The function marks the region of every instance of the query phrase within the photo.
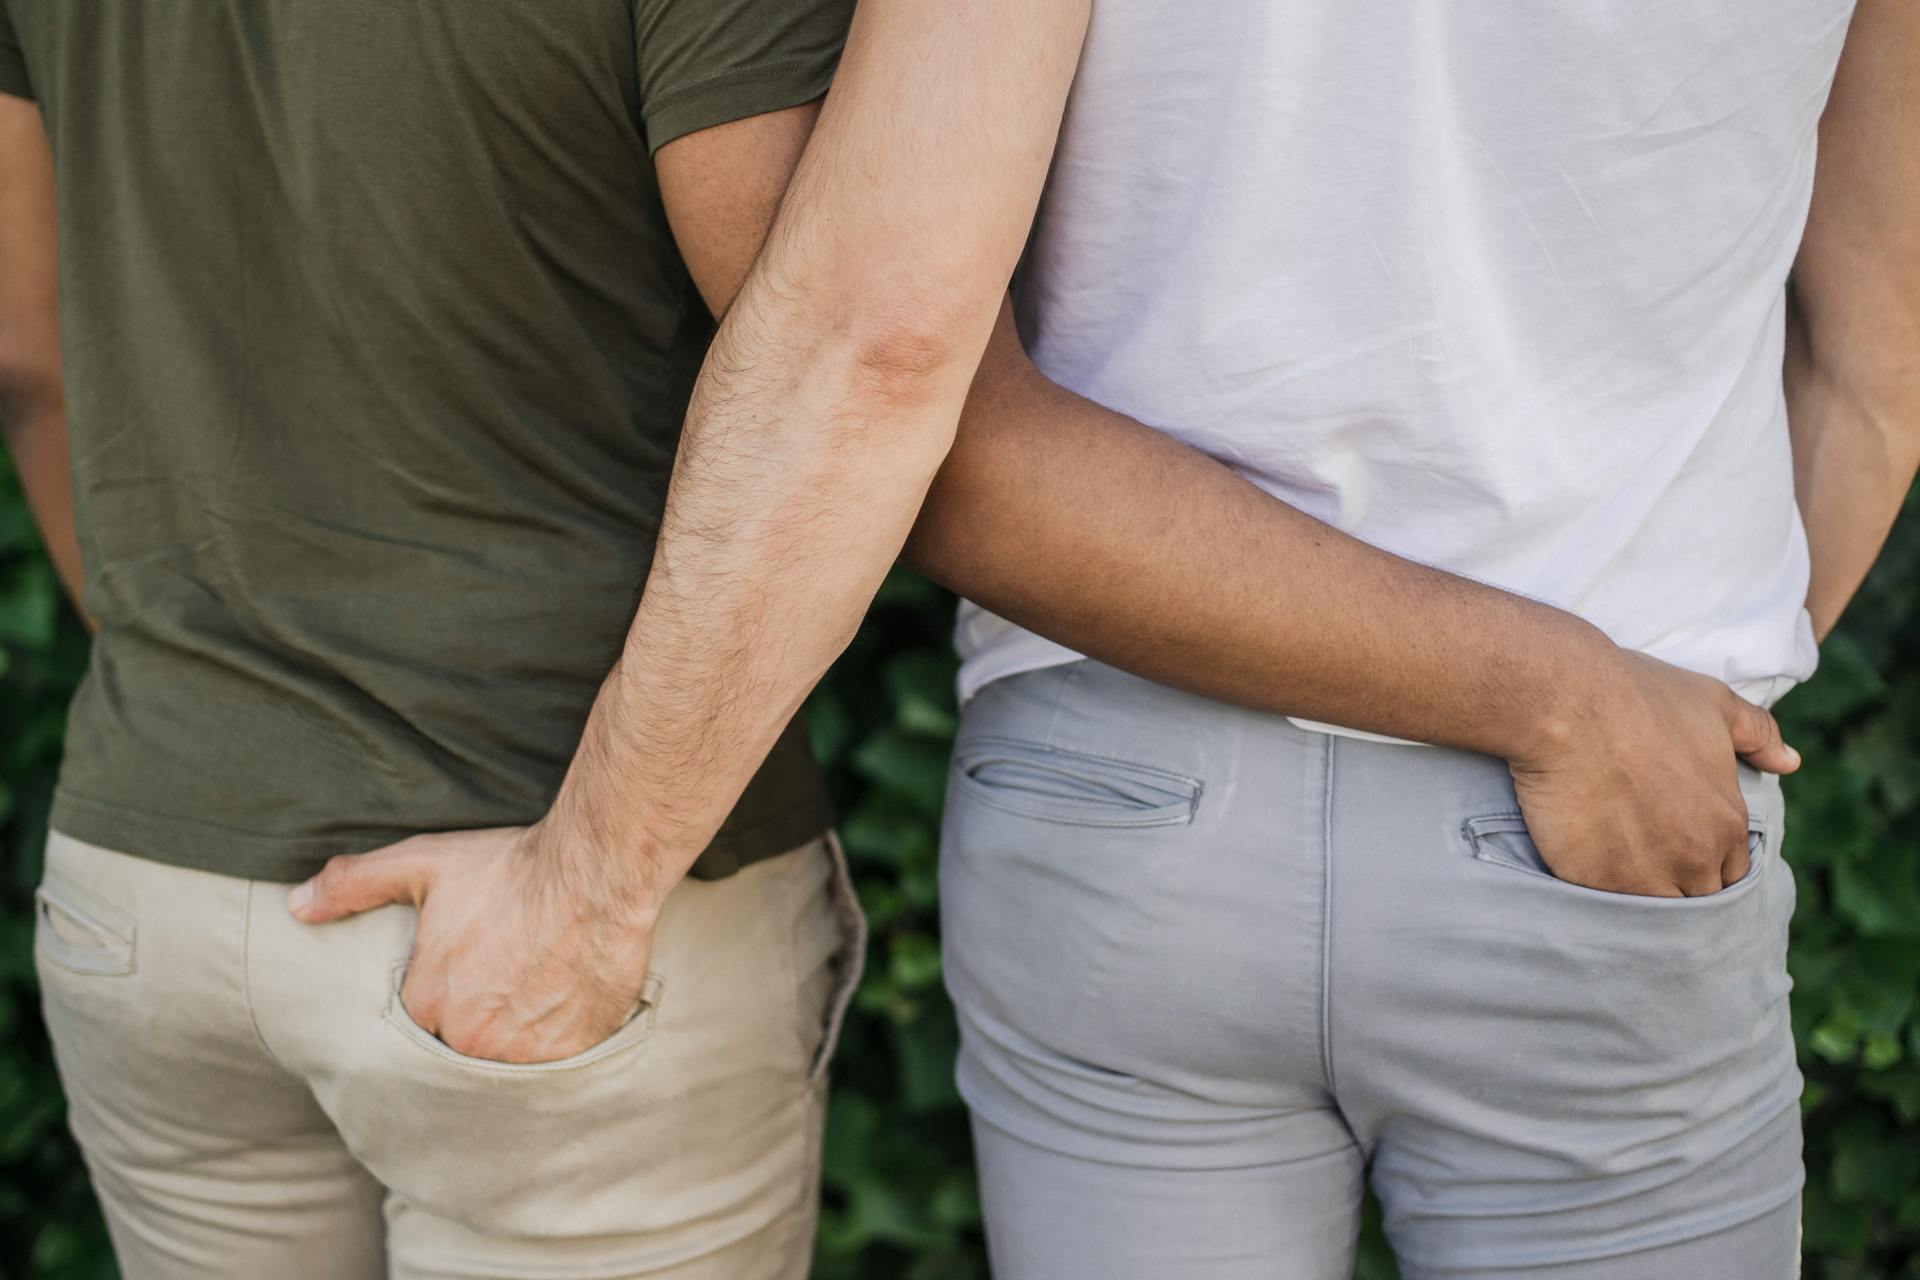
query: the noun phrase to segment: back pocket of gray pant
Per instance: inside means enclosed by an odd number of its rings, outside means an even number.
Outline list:
[[[1521,814],[1508,812],[1467,819],[1462,829],[1474,857],[1482,862],[1546,879],[1572,893],[1591,896],[1598,900],[1643,905],[1661,909],[1686,909],[1723,903],[1743,896],[1759,881],[1767,851],[1765,824],[1758,815],[1749,814],[1749,868],[1738,881],[1714,893],[1693,897],[1669,897],[1635,894],[1594,888],[1559,879],[1545,863]]]
[[[1184,825],[1193,821],[1203,788],[1200,780],[1156,767],[1012,739],[982,736],[965,739],[956,746],[952,770],[955,788],[969,797],[1004,812],[1048,822],[1091,827],[1127,828]]]

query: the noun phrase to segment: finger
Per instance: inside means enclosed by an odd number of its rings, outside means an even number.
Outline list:
[[[1746,875],[1750,864],[1750,837],[1746,802],[1739,792],[1735,791],[1728,795],[1728,808],[1719,838],[1724,852],[1719,870],[1723,886],[1735,884]]]
[[[1728,856],[1722,865],[1721,872],[1722,886],[1730,886],[1736,884],[1746,876],[1750,867],[1750,852],[1744,840],[1736,852]]]
[[[415,962],[409,965],[402,981],[399,997],[403,1010],[416,1024],[437,1037],[440,1033],[440,1014],[443,1001],[444,983],[429,979],[416,955]]]
[[[1733,746],[1738,754],[1753,767],[1776,774],[1789,774],[1798,769],[1801,762],[1798,752],[1784,742],[1777,721],[1770,712],[1743,699],[1729,691],[1725,705],[1728,726]]]
[[[1703,896],[1719,892],[1745,875],[1748,862],[1748,837],[1746,805],[1739,792],[1733,789],[1726,799],[1725,808],[1702,834],[1699,852],[1704,856],[1692,861],[1696,869],[1685,880],[1685,892],[1690,896]]]
[[[1724,877],[1724,873],[1721,867],[1711,867],[1701,872],[1684,878],[1676,883],[1681,895],[1688,897],[1704,897],[1719,893],[1729,882]]]
[[[416,841],[405,841],[387,848],[360,855],[343,855],[332,858],[318,874],[292,889],[286,902],[289,912],[305,923],[323,923],[399,901],[418,905],[429,887],[435,863],[433,854]]]

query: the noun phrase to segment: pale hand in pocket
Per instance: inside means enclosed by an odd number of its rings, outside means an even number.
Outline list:
[[[421,835],[369,853],[337,857],[288,895],[288,909],[298,920],[316,925],[392,903],[411,904],[419,910],[415,941],[400,998],[412,1019],[458,1053],[480,1059],[519,1064],[559,1061],[589,1050],[614,1034],[631,1017],[646,978],[657,906],[651,894],[633,892],[572,871],[552,835],[539,825]]]

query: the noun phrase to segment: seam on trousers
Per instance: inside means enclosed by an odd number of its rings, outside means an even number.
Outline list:
[[[1323,1070],[1329,1095],[1336,1094],[1331,1036],[1331,937],[1334,883],[1333,872],[1333,789],[1335,734],[1323,734],[1323,912],[1320,973],[1321,1019],[1321,1050]]]
[[[1083,660],[1056,669],[1061,670],[1061,676],[1048,717],[1047,726],[1041,741],[1044,746],[1054,749],[1057,745],[1055,736],[1063,705],[1070,689],[1085,668],[1087,660]]]
[[[805,1280],[811,1271],[815,1242],[818,1237],[826,1114],[831,1089],[828,1079],[824,1076],[812,1084],[817,1114],[811,1116],[806,1155],[807,1164],[801,1180],[804,1188],[801,1202],[795,1211],[797,1216],[790,1256],[798,1261],[798,1269],[792,1272],[792,1280]]]
[[[241,993],[248,1021],[258,1043],[269,1059],[284,1070],[291,1072],[291,1068],[275,1053],[266,1039],[258,1021],[252,988],[251,955],[251,939],[254,896],[260,885],[260,881],[248,880],[243,901],[243,912],[241,968]]]

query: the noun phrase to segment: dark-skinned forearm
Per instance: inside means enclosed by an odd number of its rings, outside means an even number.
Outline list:
[[[1813,196],[1791,288],[1784,388],[1794,455],[1796,496],[1807,530],[1812,571],[1807,605],[1817,635],[1825,637],[1864,578],[1892,526],[1920,464],[1920,252],[1916,252],[1915,228],[1920,225],[1920,153],[1912,144],[1920,128],[1920,8],[1906,0],[1859,0],[1820,129]]]
[[[1060,643],[1158,682],[1240,705],[1511,757],[1535,750],[1573,731],[1583,691],[1616,651],[1596,629],[1568,613],[1385,554],[1283,504],[1208,456],[1054,385],[1032,368],[1005,321],[994,337],[958,434],[909,544],[910,562],[957,592]]]
[[[1789,332],[1785,386],[1793,442],[1796,496],[1806,528],[1811,566],[1807,606],[1817,638],[1825,640],[1878,557],[1920,468],[1920,367],[1909,380],[1888,379],[1877,386],[1863,386],[1817,360],[1804,317],[1797,310]]]

